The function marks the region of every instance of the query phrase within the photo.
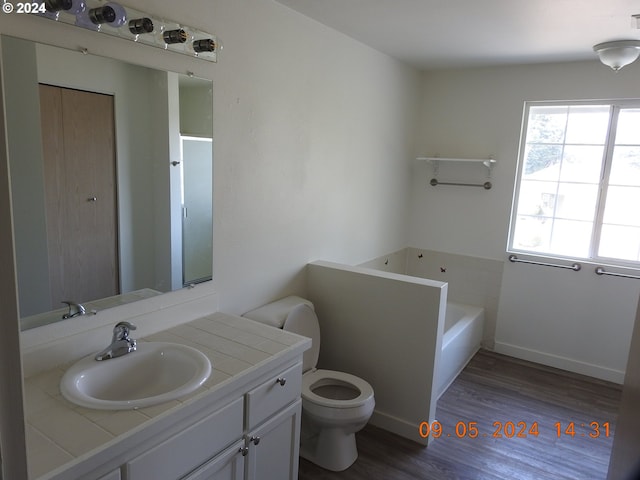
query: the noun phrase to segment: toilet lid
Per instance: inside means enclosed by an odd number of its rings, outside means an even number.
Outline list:
[[[334,408],[352,408],[360,406],[372,398],[374,393],[370,384],[364,380],[356,376],[343,372],[327,370],[317,370],[303,374],[302,385],[302,398],[318,405]],[[340,385],[345,385],[361,392],[355,398],[349,399],[337,399],[327,398],[316,393],[312,389],[319,385],[322,386],[328,386],[333,384]]]
[[[320,331],[318,319],[313,309],[307,304],[302,303],[292,308],[283,326],[283,330],[311,338],[312,342],[311,346],[303,355],[303,373],[316,367],[318,361],[320,348]]]

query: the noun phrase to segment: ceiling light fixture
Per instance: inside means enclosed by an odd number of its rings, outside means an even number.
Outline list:
[[[601,62],[616,71],[633,62],[640,56],[640,40],[620,40],[601,43],[594,46],[593,49],[597,54]]]

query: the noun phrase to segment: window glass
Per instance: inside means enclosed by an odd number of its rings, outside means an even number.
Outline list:
[[[616,144],[621,145],[629,144],[636,145],[640,145],[640,108],[634,109],[626,109],[620,112],[617,128],[616,139]]]
[[[513,211],[509,250],[573,258],[619,260],[621,264],[640,262],[640,112],[639,101],[633,101],[626,105],[605,104],[531,105],[527,107],[525,135],[522,144],[519,175]]]
[[[598,184],[600,179],[604,149],[604,145],[566,145],[563,152],[560,173],[560,180],[570,182],[586,182],[594,184]]]
[[[602,145],[605,143],[608,127],[610,117],[609,112],[610,108],[608,105],[600,106],[573,106],[569,107],[566,130],[565,143],[572,144]]]
[[[640,185],[640,146],[616,146],[613,155],[612,166],[609,180],[611,184],[620,185]]]
[[[599,256],[606,258],[626,260],[630,262],[636,262],[640,261],[640,250],[637,245],[640,245],[640,228],[616,225],[608,225],[603,225],[599,250]]]

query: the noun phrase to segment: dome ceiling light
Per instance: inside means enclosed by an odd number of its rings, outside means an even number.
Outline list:
[[[601,43],[594,46],[593,48],[602,63],[610,67],[616,72],[625,66],[634,62],[640,55],[640,40],[620,40]]]

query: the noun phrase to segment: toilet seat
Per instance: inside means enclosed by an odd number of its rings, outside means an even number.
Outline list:
[[[374,394],[373,389],[369,383],[359,377],[343,372],[328,370],[314,370],[304,374],[302,380],[302,398],[319,406],[341,409],[359,407],[371,400]],[[359,395],[352,399],[341,400],[324,397],[313,392],[312,388],[319,386],[341,385],[345,385],[359,391]]]

